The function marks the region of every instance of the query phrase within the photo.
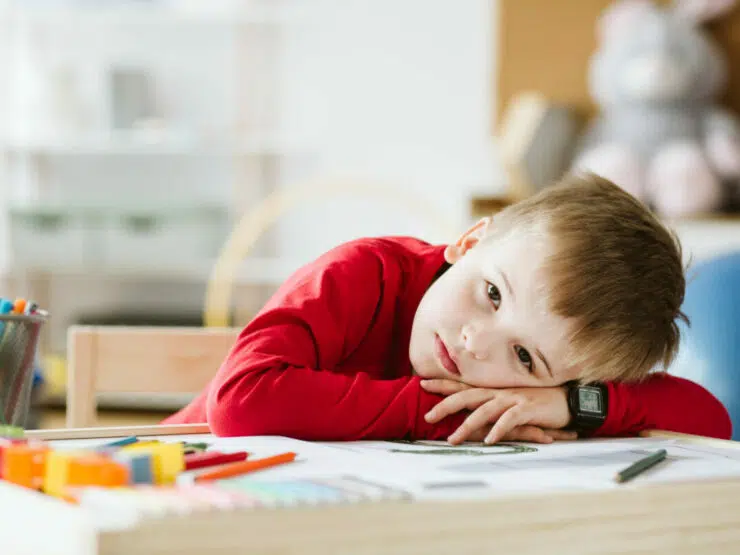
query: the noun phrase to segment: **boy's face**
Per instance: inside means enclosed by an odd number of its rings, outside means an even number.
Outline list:
[[[481,244],[477,244],[489,232],[490,220],[484,219],[462,236],[455,245],[447,247],[444,258],[453,265],[432,284],[421,300],[413,321],[409,350],[410,359],[415,372],[423,378],[445,378],[460,381],[476,387],[500,388],[559,385],[577,378],[577,369],[567,366],[568,338],[572,323],[549,311],[546,302],[547,282],[543,264],[551,249],[550,241],[540,234],[515,230]]]

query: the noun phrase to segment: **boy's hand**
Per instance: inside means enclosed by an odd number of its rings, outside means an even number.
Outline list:
[[[523,425],[515,427],[504,435],[499,441],[522,441],[526,442],[548,444],[560,440],[574,440],[578,438],[576,432],[554,429],[545,429],[537,426],[529,425]],[[472,433],[463,441],[483,442],[490,431],[493,425],[488,425]]]
[[[554,439],[573,439],[577,437],[575,433],[559,430],[568,424],[570,419],[565,388],[557,387],[497,389],[475,388],[462,383],[444,379],[422,380],[421,385],[427,391],[447,396],[424,416],[427,422],[434,423],[462,410],[473,411],[454,433],[447,440],[453,444],[459,444],[468,439],[480,439],[486,429],[483,441],[489,444],[523,435],[530,441],[536,436],[548,443],[547,437]],[[534,427],[541,429],[544,435],[533,432]]]

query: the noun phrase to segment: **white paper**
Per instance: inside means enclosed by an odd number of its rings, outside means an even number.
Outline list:
[[[250,474],[249,479],[269,482],[291,480],[352,480],[359,492],[366,484],[369,489],[385,489],[417,499],[460,499],[503,496],[554,491],[605,490],[649,484],[734,476],[740,476],[740,451],[682,443],[679,439],[636,438],[582,440],[549,444],[514,443],[490,446],[473,442],[454,447],[444,442],[359,441],[355,442],[308,442],[277,436],[222,438],[205,435],[158,437],[162,441],[209,442],[209,449],[229,452],[246,450],[253,459],[291,451],[298,453],[297,461]],[[639,459],[660,448],[668,449],[667,459],[625,484],[615,483],[614,475]],[[79,448],[105,444],[112,440],[54,442],[56,447]],[[179,481],[186,482],[192,479],[192,473],[184,473]]]

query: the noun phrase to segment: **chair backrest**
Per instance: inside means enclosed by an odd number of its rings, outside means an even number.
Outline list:
[[[454,240],[460,231],[447,214],[423,195],[408,192],[404,187],[384,185],[343,179],[321,177],[315,180],[276,189],[242,215],[225,242],[214,264],[206,287],[203,318],[205,327],[222,327],[231,325],[231,299],[239,268],[262,237],[280,218],[295,208],[303,208],[308,204],[344,197],[384,200],[392,206],[401,207],[409,217],[420,216],[432,230],[443,231],[448,240]]]
[[[240,329],[234,328],[91,326],[72,326],[67,330],[68,370],[66,400],[67,427],[74,428],[94,426],[96,419],[96,393],[166,393],[189,394],[199,393],[215,374],[237,337]]]

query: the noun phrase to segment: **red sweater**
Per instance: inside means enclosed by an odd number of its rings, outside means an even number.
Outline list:
[[[429,424],[422,417],[442,398],[422,390],[418,376],[413,376],[408,354],[409,337],[414,314],[422,296],[444,263],[442,246],[433,246],[416,239],[394,237],[355,240],[337,247],[296,272],[282,286],[242,332],[209,386],[189,405],[168,419],[164,423],[208,423],[217,435],[281,435],[310,440],[412,439],[446,439],[464,419],[466,413],[453,414],[437,424]],[[725,438],[731,437],[731,422],[725,407],[707,390],[689,380],[658,373],[641,384],[609,383],[609,415],[597,434],[604,436],[627,435],[653,428]]]

